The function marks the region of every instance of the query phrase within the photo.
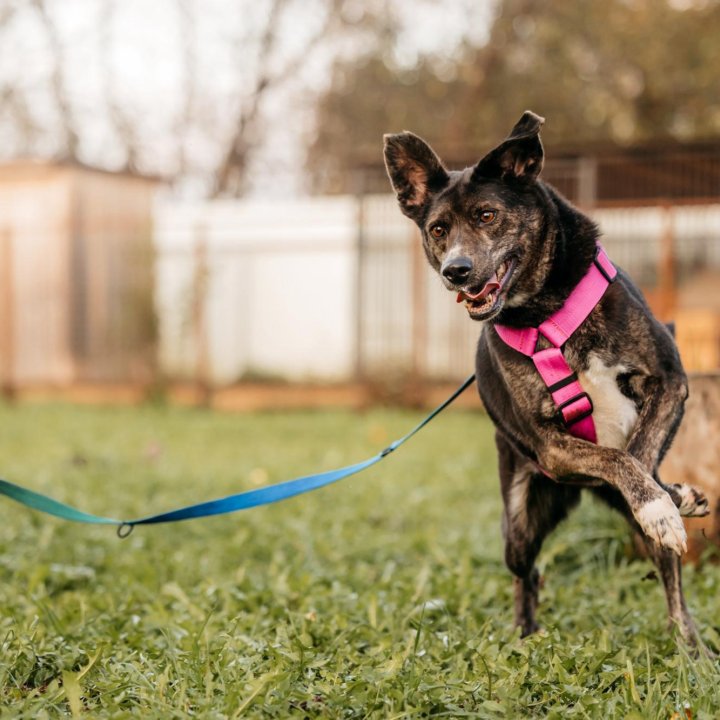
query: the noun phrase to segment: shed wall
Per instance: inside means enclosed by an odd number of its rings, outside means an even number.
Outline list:
[[[61,385],[81,381],[148,381],[154,372],[155,326],[153,307],[152,207],[155,182],[129,175],[109,173],[76,166],[21,161],[0,167],[0,382],[5,387],[42,384]]]
[[[5,280],[0,292],[13,295],[5,298],[4,306],[12,308],[13,317],[4,319],[12,328],[1,350],[5,357],[5,365],[13,383],[45,382],[66,383],[74,378],[74,365],[67,339],[70,322],[70,307],[57,299],[68,297],[70,285],[69,249],[70,199],[67,171],[42,172],[39,176],[26,175],[12,181],[0,175],[0,236],[6,247],[2,257],[9,266],[0,271]]]

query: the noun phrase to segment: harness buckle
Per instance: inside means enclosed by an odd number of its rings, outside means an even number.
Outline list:
[[[579,393],[558,406],[558,412],[565,426],[568,427],[577,423],[592,415],[594,409],[591,397],[589,396],[587,392],[584,391]],[[570,421],[566,418],[562,410],[564,410],[578,401],[582,400],[583,398],[586,399],[589,405],[589,409],[585,410],[575,417],[571,417]]]
[[[599,256],[602,250],[601,246],[597,246],[595,256],[593,262],[597,268],[607,281],[610,284],[614,283],[617,278],[617,272],[612,277],[607,271],[599,260]]]
[[[561,389],[574,382],[578,382],[578,377],[575,372],[571,372],[569,375],[553,384],[548,386],[548,389],[551,394],[553,394]]]

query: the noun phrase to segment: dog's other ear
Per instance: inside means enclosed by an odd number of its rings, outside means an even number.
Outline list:
[[[525,181],[531,181],[536,179],[542,169],[544,156],[543,147],[539,137],[540,130],[544,122],[543,118],[530,111],[525,111],[520,119],[513,128],[507,139],[478,162],[473,171],[472,177],[475,181],[482,178],[491,179],[502,179],[513,178]]]
[[[441,162],[429,145],[419,137],[409,132],[384,135],[384,155],[387,172],[403,213],[420,224],[431,195],[445,187],[449,180],[449,176]]]

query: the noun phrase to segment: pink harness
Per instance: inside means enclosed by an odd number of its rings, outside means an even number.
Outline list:
[[[495,329],[502,340],[515,350],[531,358],[547,387],[570,434],[578,438],[597,443],[597,434],[592,416],[593,408],[592,402],[563,356],[562,346],[581,325],[599,302],[610,284],[616,279],[617,271],[599,244],[595,259],[584,276],[570,294],[562,307],[537,327],[531,327],[518,329],[496,324]],[[540,334],[549,341],[553,347],[535,351]]]

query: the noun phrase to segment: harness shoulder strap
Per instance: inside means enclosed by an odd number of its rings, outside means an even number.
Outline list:
[[[610,261],[603,248],[598,244],[595,258],[585,275],[571,292],[563,306],[540,325],[538,331],[556,347],[562,347],[572,334],[579,328],[599,302],[608,287],[615,279],[617,271]]]

